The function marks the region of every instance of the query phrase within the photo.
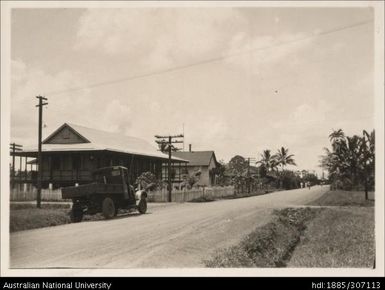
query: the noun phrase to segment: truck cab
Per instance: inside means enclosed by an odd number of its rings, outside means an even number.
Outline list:
[[[71,214],[71,221],[78,222],[82,220],[84,214],[94,214],[101,212],[107,220],[117,215],[119,209],[136,210],[143,215],[147,209],[147,193],[145,190],[139,191],[135,195],[134,188],[130,183],[128,169],[122,166],[113,166],[109,167],[100,168],[93,172],[93,178],[94,182],[87,184],[62,188],[62,199],[72,199],[73,204]]]

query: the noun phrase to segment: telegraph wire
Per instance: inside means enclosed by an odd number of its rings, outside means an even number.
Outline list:
[[[224,55],[204,60],[197,62],[170,68],[159,71],[148,73],[140,74],[128,77],[92,84],[88,86],[84,87],[76,87],[64,90],[58,91],[54,91],[46,93],[46,95],[56,95],[71,92],[90,89],[120,83],[128,81],[140,79],[169,73],[211,63],[216,62],[222,61],[226,59],[232,58],[258,51],[264,50],[298,42],[299,42],[316,37],[330,34],[353,28],[367,24],[373,22],[373,18],[369,20],[360,22],[345,26],[339,27],[334,29],[312,34],[304,37],[288,41],[282,42],[267,46],[255,48],[236,53]]]

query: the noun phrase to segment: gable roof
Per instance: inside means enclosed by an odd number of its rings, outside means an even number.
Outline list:
[[[65,123],[47,137],[42,143],[42,151],[88,151],[105,150],[130,154],[155,157],[163,159],[168,159],[167,155],[157,150],[158,149],[142,139],[128,136],[118,133],[114,133],[103,131],[69,123]],[[83,143],[61,144],[53,144],[47,143],[52,138],[62,131],[65,128],[69,128],[72,132],[76,134],[84,141]],[[32,149],[30,150],[24,150],[24,152],[36,152],[38,149]],[[174,161],[187,161],[180,158],[174,157]]]
[[[82,128],[82,126],[77,125],[73,124],[65,123],[57,129],[42,141],[42,144],[50,144],[49,140],[50,141],[61,132],[66,128],[68,128],[70,132],[71,132],[77,136],[80,137],[78,138],[84,142],[76,142],[79,143],[91,143],[91,141],[89,140],[78,132],[78,131],[73,128],[75,127]],[[87,130],[94,130],[89,128],[83,127],[84,128]]]
[[[196,151],[188,152],[190,151],[186,152],[173,152],[172,155],[173,156],[184,159],[189,161],[188,166],[208,166],[210,163],[212,158],[214,158],[214,161],[217,166],[217,162],[214,151]]]

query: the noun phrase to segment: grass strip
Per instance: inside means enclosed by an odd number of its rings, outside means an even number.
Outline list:
[[[310,267],[333,268],[341,267],[350,268],[372,268],[374,264],[375,252],[374,209],[369,207],[352,207],[350,208],[326,208],[312,220],[308,224],[300,243],[296,247],[288,264],[289,267]]]
[[[302,233],[306,227],[306,222],[315,217],[317,213],[324,209],[296,208],[287,208],[282,210],[275,210],[273,220],[269,223],[257,229],[243,239],[239,244],[226,249],[218,250],[211,259],[203,261],[206,267],[229,267],[233,268],[248,267],[285,267],[290,258],[293,251],[300,240]]]
[[[57,208],[40,208],[42,209],[34,208],[23,208],[25,209],[10,210],[10,232],[13,232],[38,228],[60,225],[70,223],[69,210],[71,209]]]
[[[309,203],[309,205],[324,206],[354,206],[367,207],[374,206],[374,193],[372,192],[369,193],[369,200],[365,200],[365,192],[336,190],[337,191],[329,191],[316,200]]]

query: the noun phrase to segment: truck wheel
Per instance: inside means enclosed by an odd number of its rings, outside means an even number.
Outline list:
[[[110,198],[109,199],[108,197],[104,199],[102,205],[102,211],[103,215],[106,219],[110,219],[114,217],[115,215],[115,209],[116,209],[114,201]]]
[[[147,203],[146,199],[141,199],[139,202],[138,206],[138,210],[140,214],[145,214],[147,210]]]
[[[71,213],[70,215],[70,219],[72,223],[74,223],[81,222],[83,217],[83,211],[79,203],[74,203],[72,207]]]

